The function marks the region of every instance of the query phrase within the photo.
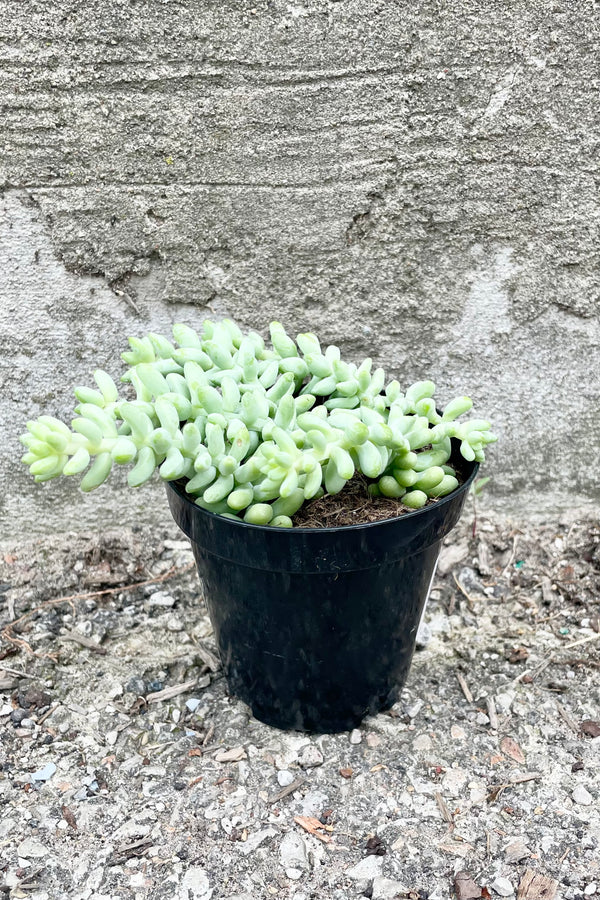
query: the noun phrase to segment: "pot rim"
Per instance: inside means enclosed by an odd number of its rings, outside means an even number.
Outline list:
[[[430,511],[451,502],[456,497],[470,488],[479,470],[480,464],[474,461],[472,471],[455,490],[441,498],[437,498],[433,504],[428,503],[423,507],[400,515],[365,523],[361,523],[331,527],[310,527],[294,526],[290,528],[278,528],[268,525],[258,525],[228,518],[221,514],[217,514],[204,509],[193,501],[182,487],[180,481],[165,481],[166,490],[173,490],[193,509],[213,518],[227,523],[234,527],[241,527],[255,531],[268,532],[272,534],[274,530],[278,533],[329,534],[344,532],[353,532],[363,529],[368,529],[398,521],[425,515]]]

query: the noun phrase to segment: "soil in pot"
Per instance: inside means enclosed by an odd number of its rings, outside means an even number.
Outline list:
[[[371,481],[361,474],[356,474],[339,493],[334,495],[326,494],[322,497],[306,502],[292,518],[294,527],[309,528],[325,527],[329,528],[370,523],[395,518],[414,511],[403,505],[401,499],[389,498],[381,496],[373,497],[368,490]],[[464,480],[460,471],[455,469],[460,485]],[[425,506],[432,505],[440,501],[430,498]]]

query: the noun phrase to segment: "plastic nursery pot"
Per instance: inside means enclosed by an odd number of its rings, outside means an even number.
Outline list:
[[[275,528],[245,524],[207,512],[190,500],[181,483],[167,482],[168,501],[175,520],[191,542],[230,692],[250,706],[256,719],[280,728],[324,733],[351,730],[367,715],[393,706],[406,679],[415,647],[416,634],[433,577],[442,539],[457,522],[478,467],[477,463],[461,465],[465,480],[453,493],[422,509],[374,523],[333,528]]]

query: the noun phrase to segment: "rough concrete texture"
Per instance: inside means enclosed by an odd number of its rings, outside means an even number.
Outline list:
[[[125,337],[183,318],[193,324],[214,310],[257,328],[276,316],[296,330],[310,328],[341,344],[348,355],[372,355],[404,381],[430,375],[438,382],[442,398],[468,391],[503,437],[488,468],[496,501],[536,509],[591,502],[600,496],[598,400],[600,361],[598,205],[599,4],[540,1],[496,4],[426,0],[417,4],[321,0],[198,3],[161,0],[13,4],[1,1],[0,92],[3,113],[0,183],[4,200],[0,237],[4,370],[0,413],[9,425],[1,487],[5,532],[130,521],[157,516],[150,501],[161,489],[149,489],[124,512],[113,487],[75,507],[70,484],[35,489],[17,463],[15,440],[27,416],[43,410],[67,414],[71,382],[89,377],[96,361],[113,371]]]

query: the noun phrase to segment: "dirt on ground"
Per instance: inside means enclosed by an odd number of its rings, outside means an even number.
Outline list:
[[[27,544],[3,544],[0,558],[0,897],[40,900],[264,900],[343,900],[349,898],[432,900],[516,897],[520,900],[582,900],[600,895],[600,519],[571,516],[533,525],[487,515],[474,522],[471,506],[443,548],[407,686],[392,710],[370,717],[350,734],[314,735],[280,731],[255,720],[247,706],[228,695],[188,542],[174,529],[58,535]]]

